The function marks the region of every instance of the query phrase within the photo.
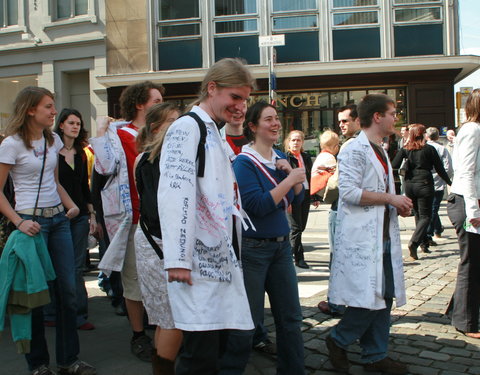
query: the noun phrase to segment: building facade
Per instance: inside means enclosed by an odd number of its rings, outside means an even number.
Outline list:
[[[108,0],[109,6],[113,11],[107,15],[107,75],[97,78],[108,90],[109,114],[119,116],[116,104],[121,91],[126,85],[147,79],[162,83],[166,88],[166,99],[185,105],[194,99],[206,70],[216,61],[224,57],[238,57],[246,60],[257,79],[260,88],[252,96],[252,100],[268,98],[269,54],[268,47],[259,47],[259,36],[284,34],[286,45],[275,47],[276,100],[285,133],[293,129],[302,129],[309,137],[313,137],[326,128],[338,129],[336,121],[338,109],[345,104],[356,103],[363,95],[373,92],[385,92],[396,100],[400,123],[422,123],[426,125],[451,128],[455,126],[454,84],[480,67],[480,56],[459,56],[458,29],[458,1],[454,0],[138,0],[134,7],[128,0]],[[125,28],[119,32],[118,24],[126,24]],[[138,35],[139,30],[145,31],[145,35]]]
[[[105,8],[104,1],[87,0],[0,0],[0,94],[2,98],[0,102],[0,129],[3,129],[12,109],[12,105],[16,95],[25,86],[43,86],[54,92],[56,96],[56,106],[58,111],[65,107],[76,108],[81,112],[88,131],[97,114],[107,114],[107,95],[106,88],[98,82],[96,76],[106,76]]]

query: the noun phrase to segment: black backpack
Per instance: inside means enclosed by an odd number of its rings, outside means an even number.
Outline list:
[[[160,258],[163,259],[163,252],[151,236],[162,238],[159,215],[158,214],[157,193],[160,175],[159,164],[160,154],[151,162],[148,161],[150,154],[146,152],[142,156],[137,165],[135,172],[137,190],[140,198],[140,217],[139,221],[141,228],[150,244]],[[195,119],[198,125],[200,132],[200,138],[197,150],[196,160],[198,160],[198,164],[197,177],[204,177],[205,161],[205,146],[207,133],[205,124],[195,112],[187,112],[182,117],[188,115]]]

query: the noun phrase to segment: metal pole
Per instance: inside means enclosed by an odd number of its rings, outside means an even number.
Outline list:
[[[272,78],[273,72],[273,46],[269,46],[269,71],[269,86],[268,84],[269,90],[269,103],[272,103],[273,101],[273,82]]]

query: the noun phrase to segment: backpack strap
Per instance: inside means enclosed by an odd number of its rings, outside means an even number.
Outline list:
[[[148,241],[160,259],[163,260],[164,258],[163,251],[161,250],[159,246],[150,234],[146,225],[143,220],[141,216],[140,216],[139,220],[140,226],[142,230]]]
[[[201,119],[195,112],[191,111],[181,115],[184,116],[189,116],[193,118],[197,122],[200,132],[200,138],[199,143],[197,149],[197,156],[196,160],[198,160],[198,166],[197,177],[204,177],[205,163],[205,148],[207,132],[205,123]]]

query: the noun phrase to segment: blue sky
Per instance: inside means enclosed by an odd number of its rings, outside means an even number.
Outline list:
[[[459,0],[459,12],[460,24],[459,28],[460,40],[460,49],[461,54],[476,55],[480,55],[480,0]],[[460,87],[468,86],[476,88],[480,88],[480,70],[477,71],[465,79],[455,86],[456,90]]]

